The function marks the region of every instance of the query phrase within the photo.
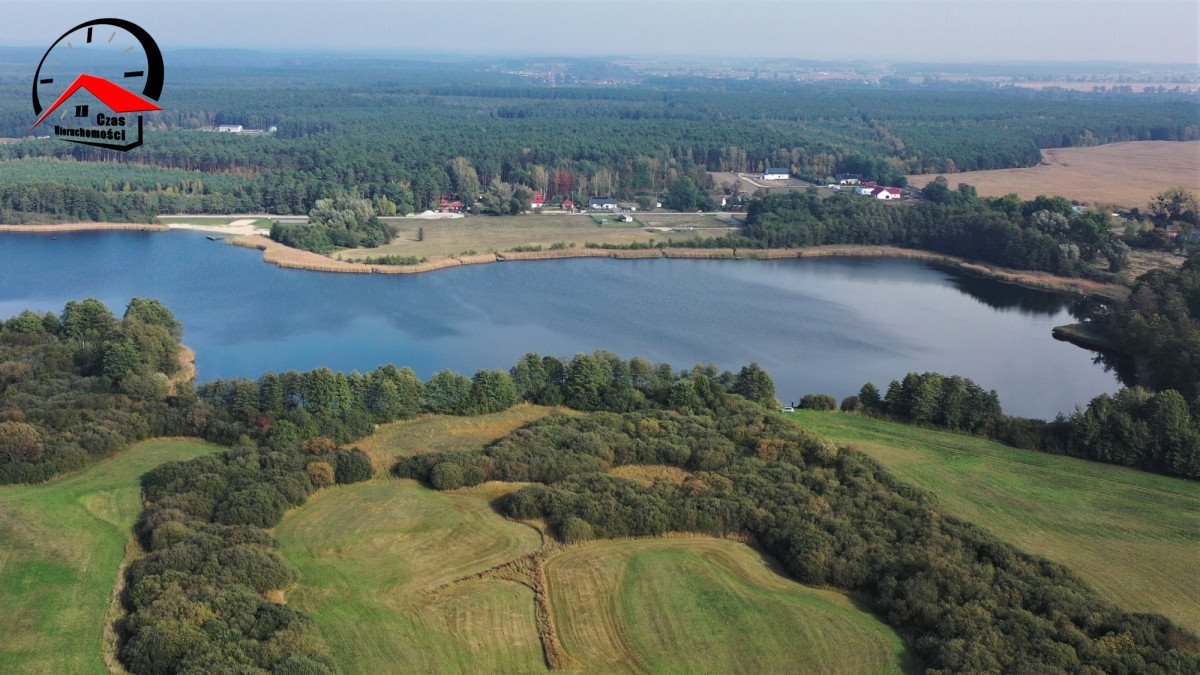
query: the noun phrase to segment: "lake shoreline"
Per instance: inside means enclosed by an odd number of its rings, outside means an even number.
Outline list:
[[[412,265],[383,265],[346,261],[285,246],[260,233],[226,237],[227,243],[263,251],[263,261],[283,268],[332,273],[405,275],[423,273],[468,265],[502,262],[586,258],[635,259],[675,258],[683,259],[766,260],[843,257],[908,259],[922,261],[980,277],[1033,289],[1099,298],[1120,302],[1127,300],[1129,289],[1122,285],[1071,277],[1064,277],[1044,272],[1016,270],[925,250],[890,246],[836,245],[786,249],[681,248],[619,249],[587,248],[577,247],[555,250],[491,253],[435,258]],[[162,224],[114,223],[64,223],[45,225],[0,225],[0,233],[70,233],[92,231],[131,231],[160,232],[182,229],[238,234],[218,226],[202,227],[198,226],[178,227]]]
[[[384,265],[345,261],[285,246],[261,234],[227,239],[227,243],[262,250],[264,262],[286,268],[333,273],[374,274],[418,274],[466,265],[500,262],[549,260],[580,258],[606,258],[622,260],[667,258],[673,259],[767,260],[846,257],[859,258],[887,258],[919,260],[977,276],[1036,290],[1058,292],[1123,302],[1128,297],[1128,289],[1118,284],[1055,275],[1044,272],[1015,270],[930,251],[889,246],[836,245],[787,249],[679,248],[624,249],[570,248],[555,250],[491,253],[431,259],[414,265]]]

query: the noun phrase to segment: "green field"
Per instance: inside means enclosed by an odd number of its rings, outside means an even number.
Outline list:
[[[345,672],[521,672],[546,671],[532,588],[517,581],[468,577],[542,548],[542,535],[532,527],[502,518],[493,507],[494,500],[518,485],[491,482],[471,489],[437,493],[413,481],[390,478],[386,473],[369,482],[323,491],[301,508],[289,512],[275,531],[284,553],[300,572],[299,582],[286,593],[289,604],[312,615]],[[857,610],[843,595],[801,586],[777,574],[766,559],[744,544],[709,538],[671,538],[587,543],[556,552],[546,565],[556,629],[568,654],[586,669],[705,671],[713,664],[724,670],[892,672],[907,666],[900,638],[869,614]],[[377,463],[436,449],[474,450],[552,409],[523,405],[505,413],[471,418],[432,416],[386,425],[363,443]],[[613,642],[615,636],[634,636],[631,641]]]
[[[542,537],[533,528],[501,518],[490,506],[489,493],[480,489],[459,493],[439,493],[409,481],[385,478],[323,492],[301,508],[289,513],[275,531],[285,555],[300,571],[299,585],[286,591],[292,606],[310,613],[325,636],[336,662],[347,672],[429,672],[470,671],[525,672],[544,669],[531,588],[510,581],[480,580],[435,592],[439,586],[538,549]]]
[[[372,435],[354,444],[370,457],[377,471],[388,473],[399,458],[434,452],[466,452],[478,450],[488,443],[505,436],[523,425],[554,412],[570,413],[569,409],[545,407],[522,403],[502,412],[466,417],[438,415],[425,415],[412,419],[380,425]]]
[[[1185,627],[1200,633],[1200,488],[1200,484],[1116,466],[1012,448],[981,438],[924,429],[841,413],[823,413],[801,410],[790,416],[807,429],[853,446],[879,460],[893,473],[935,494],[944,511],[982,526],[1024,550],[1064,564],[1091,583],[1105,598],[1128,610],[1160,612]]]
[[[908,672],[916,670],[900,637],[874,616],[856,609],[844,595],[801,585],[780,575],[766,559],[745,544],[705,537],[598,541],[571,546],[547,560],[546,572],[555,620],[564,648],[587,672],[780,672],[863,673]]]
[[[4,622],[3,638],[0,642],[0,673],[105,673],[105,624],[112,620],[109,614],[118,567],[125,556],[133,525],[142,508],[139,476],[161,463],[194,457],[220,448],[191,440],[162,439],[140,443],[122,453],[73,474],[40,485],[0,486],[0,614]]]
[[[727,229],[712,229],[666,235],[660,232],[643,231],[638,223],[621,224],[613,218],[607,226],[600,226],[591,216],[583,214],[526,214],[515,216],[468,216],[464,218],[437,220],[406,218],[390,218],[386,220],[398,233],[390,243],[376,248],[348,249],[340,252],[341,257],[348,260],[385,255],[396,255],[434,258],[459,255],[471,250],[478,253],[509,251],[521,246],[541,246],[547,249],[558,242],[581,247],[588,243],[624,245],[662,241],[673,237],[676,241],[727,235]],[[674,223],[680,215],[692,226],[698,220],[715,221],[715,217],[707,215],[664,214],[662,220]],[[726,228],[727,224],[718,222],[715,227]],[[643,214],[640,219],[647,219],[650,214]]]

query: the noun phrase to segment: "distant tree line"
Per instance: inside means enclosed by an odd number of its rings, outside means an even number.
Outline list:
[[[894,478],[869,457],[812,435],[760,405],[733,394],[710,374],[694,373],[687,381],[701,395],[684,409],[647,397],[647,407],[633,412],[597,412],[582,416],[554,415],[535,421],[479,452],[436,453],[400,460],[397,475],[417,478],[443,490],[495,479],[535,483],[507,496],[500,507],[512,518],[545,520],[564,542],[627,536],[652,536],[674,531],[748,535],[780,561],[788,574],[805,583],[831,586],[869,598],[874,610],[904,636],[931,672],[995,672],[1019,670],[1188,673],[1200,668],[1196,639],[1160,615],[1125,613],[1099,598],[1089,586],[1064,567],[1020,552],[981,529],[938,512],[933,497]],[[648,486],[610,475],[612,467],[632,464],[670,465],[689,472],[679,485],[662,479]]]
[[[479,200],[484,213],[509,213],[527,208],[530,194],[541,191],[548,201],[610,194],[626,200],[669,192],[686,176],[703,192],[716,187],[706,172],[758,172],[776,166],[817,181],[840,172],[860,173],[883,184],[900,185],[905,174],[1031,166],[1040,161],[1039,148],[1089,145],[1128,140],[1194,140],[1200,136],[1193,101],[1170,97],[1141,98],[1018,92],[952,92],[852,89],[772,83],[720,83],[662,78],[630,87],[550,87],[508,82],[506,74],[475,72],[469,82],[433,84],[416,74],[388,72],[363,81],[361,64],[323,64],[324,79],[297,81],[292,73],[262,73],[252,82],[176,82],[169,109],[156,114],[157,127],[134,157],[74,144],[27,141],[0,145],[0,172],[14,189],[40,184],[70,185],[111,203],[78,209],[58,199],[0,208],[0,217],[122,219],[148,214],[265,212],[302,215],[339,190],[358,189],[367,199],[387,198],[404,213],[435,208],[442,194],[456,194],[469,205]],[[0,136],[21,136],[28,128],[28,113],[15,86],[0,82],[0,112]],[[225,123],[278,127],[277,133],[252,136],[202,133],[196,128]]]
[[[68,301],[61,314],[24,312],[0,324],[0,483],[39,482],[123,449],[128,443],[152,436],[171,435],[180,425],[191,384],[185,383],[183,393],[167,379],[178,372],[181,328],[170,311],[157,301],[134,297],[119,320],[100,300]]]
[[[1020,269],[1046,271],[1069,276],[1094,276],[1093,264],[1102,260],[1113,273],[1125,265],[1129,247],[1110,231],[1109,215],[1096,211],[1074,214],[1069,201],[1058,197],[1023,201],[1014,195],[998,198],[978,198],[973,187],[962,185],[951,191],[941,176],[922,191],[926,202],[907,205],[886,204],[841,193],[826,197],[811,191],[772,194],[751,203],[741,237],[707,240],[700,245],[756,247],[798,247],[836,244],[887,245],[923,249]]]

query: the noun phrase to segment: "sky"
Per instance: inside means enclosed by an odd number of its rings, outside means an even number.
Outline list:
[[[1025,61],[1115,61],[1194,64],[1200,62],[1200,3],[1195,0],[794,0],[790,1],[700,0],[667,2],[611,0],[384,2],[339,2],[308,0],[242,2],[190,0],[120,1],[0,0],[0,46],[44,46],[77,23],[101,17],[126,18],[144,26],[165,50],[187,48],[325,49],[497,55],[785,57],[803,59],[968,62]]]

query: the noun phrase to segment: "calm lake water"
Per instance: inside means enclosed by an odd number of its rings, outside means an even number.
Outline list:
[[[846,396],[870,379],[882,388],[910,370],[961,374],[998,391],[1009,414],[1050,417],[1119,387],[1117,377],[1095,361],[1096,354],[1052,339],[1051,327],[1072,321],[1070,298],[970,277],[905,260],[850,259],[751,261],[584,259],[478,265],[413,276],[341,275],[282,269],[261,262],[261,252],[212,242],[195,232],[147,233],[110,232],[63,235],[0,235],[0,317],[28,309],[59,311],[67,300],[96,296],[119,313],[132,296],[158,297],[168,304],[185,326],[185,342],[197,350],[200,380],[324,366],[340,370],[367,370],[388,362],[411,366],[424,378],[445,367],[469,374],[480,368],[508,368],[526,351],[566,356],[601,348],[685,367],[702,361],[733,370],[754,359],[770,371],[785,404],[813,391]]]

